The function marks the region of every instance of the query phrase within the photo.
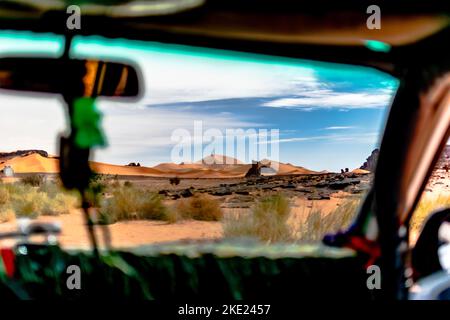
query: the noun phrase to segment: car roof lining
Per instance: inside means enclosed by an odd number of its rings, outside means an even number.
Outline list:
[[[138,1],[110,0],[105,1],[84,0],[79,2],[83,18],[109,20],[114,27],[127,29],[130,34],[135,30],[160,30],[173,33],[256,41],[262,40],[295,44],[307,44],[352,46],[364,45],[364,41],[370,39],[385,42],[393,46],[399,46],[414,43],[440,31],[450,25],[450,17],[441,11],[411,10],[401,13],[386,4],[382,6],[382,27],[378,30],[369,30],[366,25],[366,19],[370,16],[366,12],[367,7],[362,0],[360,5],[350,7],[344,5],[355,1],[345,1],[339,7],[331,1],[322,0],[308,1],[256,1],[248,0],[244,3],[232,0],[212,0],[208,1],[200,0]],[[0,19],[10,23],[31,22],[40,25],[53,32],[60,33],[66,26],[58,19],[48,23],[43,22],[52,14],[58,13],[66,18],[70,16],[65,12],[69,1],[6,0],[0,3]],[[85,28],[84,33],[101,34],[100,23],[89,22]],[[164,10],[162,3],[174,10]],[[125,14],[130,11],[136,15]]]
[[[387,43],[392,46],[401,46],[417,42],[443,29],[449,25],[449,18],[444,15],[432,15],[426,14],[420,15],[392,16],[386,15],[383,19],[382,30],[369,30],[366,25],[365,16],[358,15],[353,13],[343,13],[325,14],[319,18],[302,14],[277,15],[273,14],[240,14],[232,12],[213,12],[192,22],[153,23],[149,22],[132,22],[125,25],[135,29],[162,30],[174,33],[199,35],[240,40],[280,42],[294,44],[335,45],[344,46],[364,46],[366,40],[375,40]]]

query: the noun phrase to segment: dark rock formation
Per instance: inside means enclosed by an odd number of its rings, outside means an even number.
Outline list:
[[[245,176],[246,177],[257,177],[261,176],[261,168],[259,166],[259,162],[253,162],[251,167],[247,172]]]
[[[330,200],[330,196],[327,194],[315,194],[317,195],[312,195],[307,197],[308,200]]]
[[[371,175],[353,175],[350,173],[339,174],[333,173],[323,174],[300,176],[262,176],[249,179],[244,179],[237,181],[223,182],[217,185],[206,185],[200,188],[178,189],[173,187],[168,190],[160,190],[159,193],[168,199],[178,199],[192,196],[194,193],[205,193],[214,196],[225,198],[220,206],[232,208],[248,207],[257,199],[266,195],[276,193],[282,193],[288,197],[295,197],[301,195],[311,200],[325,200],[330,198],[332,194],[340,190],[356,194],[367,192],[370,187]]]
[[[296,185],[292,183],[286,183],[288,184],[283,184],[279,186],[280,188],[287,189],[295,189],[296,187]]]
[[[245,176],[246,178],[251,177],[260,177],[261,175],[261,169],[264,168],[270,168],[271,163],[264,163],[264,164],[259,161],[253,161],[252,164],[251,168],[248,170]]]
[[[126,166],[133,167],[140,167],[141,166],[140,163],[139,163],[132,162],[130,163]]]
[[[379,153],[379,149],[374,149],[371,154],[360,168],[360,169],[367,170],[372,172],[375,170],[376,164],[378,157]]]
[[[216,196],[220,196],[231,195],[232,193],[232,191],[228,188],[220,188],[218,189],[213,191],[209,194]]]
[[[180,195],[185,198],[187,198],[193,196],[194,194],[191,188],[187,188],[189,189],[185,189],[181,191]]]

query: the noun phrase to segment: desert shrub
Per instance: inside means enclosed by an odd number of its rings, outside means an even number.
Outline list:
[[[86,194],[87,199],[93,207],[100,207],[101,205],[102,197],[103,193],[106,189],[106,185],[100,180],[91,180],[87,189]]]
[[[179,177],[172,177],[174,178],[169,178],[169,181],[171,185],[179,185],[181,181]]]
[[[99,182],[103,180],[104,178],[105,177],[101,174],[99,174],[94,172],[92,173],[91,174],[89,179],[90,183],[97,182]]]
[[[56,183],[54,182],[46,182],[39,186],[38,191],[46,193],[49,197],[54,197],[58,194],[62,192],[63,188]]]
[[[11,183],[9,184],[5,184],[3,187],[8,191],[9,195],[9,200],[12,201],[14,197],[12,196],[25,194],[34,190],[36,190],[36,188],[29,186],[31,185],[27,185],[20,183]]]
[[[44,178],[42,175],[34,174],[25,177],[21,179],[21,182],[26,185],[29,185],[35,187],[40,187],[44,182]]]
[[[224,237],[252,237],[257,238],[262,241],[270,243],[275,242],[292,240],[293,233],[291,228],[288,223],[290,211],[289,201],[283,195],[274,195],[260,200],[249,214],[242,216],[238,216],[230,217],[224,221]]]
[[[180,200],[176,208],[177,213],[184,218],[188,218],[196,220],[211,221],[217,221],[221,219],[223,215],[222,211],[218,202],[210,196],[202,194],[196,194],[191,197],[186,199]]]
[[[51,197],[47,194],[46,202],[45,200],[41,209],[41,215],[55,215],[66,214],[70,213],[70,210],[76,207],[77,200],[75,196],[69,194],[63,193],[59,193]]]
[[[412,216],[410,223],[411,232],[419,232],[422,228],[429,215],[441,208],[446,208],[450,207],[450,194],[440,193],[442,194],[434,194],[424,193],[421,198]]]
[[[224,220],[224,237],[252,237],[268,243],[292,241],[302,241],[306,242],[319,241],[328,233],[332,233],[347,228],[356,216],[360,202],[359,198],[349,199],[343,202],[332,213],[324,214],[320,209],[312,209],[307,215],[305,219],[293,224],[291,214],[289,204],[287,199],[281,195],[276,195],[261,200],[250,213],[244,215],[232,216]]]
[[[15,194],[12,196],[12,200],[11,205],[17,217],[23,217],[36,218],[42,211],[45,205],[48,200],[47,196],[44,192],[40,192],[34,189],[30,189],[27,193]]]
[[[124,187],[129,188],[133,187],[133,183],[129,181],[125,181],[124,183]]]
[[[327,233],[334,233],[340,230],[344,230],[352,223],[358,212],[358,209],[360,205],[360,198],[348,199],[343,202],[333,211],[327,214],[325,214],[319,210],[311,210],[311,211],[303,222],[299,224],[295,232],[296,236],[296,239],[307,242],[314,241],[320,241]]]
[[[32,186],[28,184],[18,183],[8,184],[0,187],[0,198],[8,200],[4,204],[0,204],[0,211],[4,211],[9,215],[12,213],[19,217],[24,217],[35,218],[41,215],[56,215],[68,213],[71,209],[76,207],[77,199],[76,195],[68,192],[62,189],[55,183],[44,183],[38,188]]]
[[[120,181],[119,180],[118,175],[107,176],[108,187],[109,186],[113,188],[117,188],[121,187]]]
[[[78,198],[77,194],[74,192],[70,192],[64,189],[61,185],[54,181],[50,182],[43,183],[38,189],[38,193],[39,191],[47,196],[43,198],[43,204],[39,213],[43,215],[54,215],[67,214],[71,212],[69,211],[77,206]]]
[[[109,224],[124,220],[161,220],[170,222],[174,222],[176,218],[173,213],[163,204],[161,196],[155,193],[145,191],[133,188],[118,188],[112,192],[111,197],[103,199],[103,203],[99,212],[99,222],[103,224]]]
[[[110,186],[113,188],[120,188],[121,186],[120,182],[117,180],[112,180],[114,181],[110,182]]]

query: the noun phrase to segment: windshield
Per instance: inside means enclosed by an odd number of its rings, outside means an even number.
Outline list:
[[[107,140],[107,147],[96,149],[90,166],[97,174],[90,180],[98,224],[108,227],[113,247],[133,247],[145,244],[182,240],[210,241],[219,239],[250,238],[264,243],[320,241],[323,235],[347,227],[354,217],[362,199],[370,187],[385,116],[399,82],[390,76],[369,68],[151,42],[106,39],[98,37],[76,37],[72,43],[71,58],[86,57],[135,62],[142,70],[144,92],[140,101],[119,103],[109,99],[97,99],[97,106],[103,115],[101,125]],[[3,115],[0,119],[3,134],[0,143],[0,230],[12,230],[20,217],[62,222],[61,245],[69,247],[85,247],[89,245],[77,194],[63,190],[58,179],[58,159],[57,137],[67,126],[63,101],[59,97],[47,95],[17,96],[1,93]],[[2,33],[0,37],[0,55],[22,54],[61,55],[62,39],[48,35]]]

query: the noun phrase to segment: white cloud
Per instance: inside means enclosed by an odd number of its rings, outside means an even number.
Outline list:
[[[282,108],[297,108],[304,111],[319,108],[337,108],[345,111],[355,108],[381,108],[388,105],[393,92],[389,89],[372,90],[363,92],[338,92],[321,80],[316,73],[314,67],[308,66],[271,63],[234,59],[224,56],[194,55],[190,52],[182,53],[172,53],[162,50],[152,50],[151,45],[143,51],[124,47],[86,45],[79,51],[80,55],[100,57],[126,57],[137,62],[142,69],[144,76],[145,95],[139,104],[122,104],[105,101],[98,103],[105,115],[104,122],[105,130],[111,147],[96,152],[96,160],[120,164],[136,161],[148,166],[169,159],[168,150],[173,143],[170,139],[173,129],[182,128],[192,131],[194,121],[201,120],[210,128],[222,130],[234,128],[260,128],[268,125],[243,120],[229,112],[214,114],[188,104],[192,102],[234,98],[250,98],[257,97],[274,99],[264,104],[265,107]],[[3,132],[0,144],[0,151],[33,148],[40,148],[56,154],[56,134],[65,128],[64,108],[60,100],[54,97],[45,99],[0,95],[0,103],[4,108],[0,120],[0,126]],[[272,140],[267,143],[284,143],[308,141],[372,141],[378,137],[378,133],[356,135],[331,135],[298,137]],[[172,110],[146,106],[179,102],[187,103]],[[339,130],[350,127],[336,126],[325,130]],[[9,44],[0,48],[10,50]],[[59,48],[55,46],[49,50],[54,51]],[[291,98],[274,98],[287,96]]]
[[[301,97],[287,98],[276,99],[262,104],[266,107],[281,108],[295,108],[308,110],[322,108],[358,109],[369,108],[382,108],[389,105],[392,95],[392,91],[387,89],[374,90],[371,92],[348,93],[350,92],[338,92],[327,89],[328,90],[320,90],[306,94],[302,94]]]
[[[183,128],[191,132],[195,144],[197,140],[193,131],[194,121],[203,121],[203,132],[210,128],[216,128],[225,133],[226,129],[239,128],[262,128],[264,124],[242,120],[231,113],[208,114],[200,112],[188,111],[179,112],[178,108],[172,110],[145,106],[140,104],[120,103],[108,101],[99,101],[98,105],[104,116],[103,125],[110,147],[96,150],[94,160],[99,161],[120,164],[125,164],[131,162],[140,162],[146,165],[152,165],[169,160],[170,148],[175,144],[171,139],[172,131],[178,128]],[[63,101],[55,96],[47,95],[17,95],[0,93],[0,104],[3,108],[0,118],[0,127],[2,131],[2,138],[0,142],[0,152],[13,151],[20,149],[43,149],[52,154],[57,154],[57,135],[66,129],[65,108]]]
[[[331,126],[329,127],[325,127],[324,130],[344,130],[356,128],[353,126]]]
[[[300,86],[306,92],[319,89],[319,84],[313,68],[296,65],[270,63],[254,60],[238,59],[225,53],[216,55],[203,55],[198,53],[182,52],[171,52],[169,48],[161,51],[150,46],[145,50],[139,50],[121,47],[106,47],[89,44],[79,44],[76,48],[78,57],[92,56],[114,58],[125,56],[139,65],[144,76],[145,92],[142,103],[150,105],[184,102],[192,102],[236,98],[269,97],[286,95],[298,91]]]
[[[144,69],[147,76],[147,82],[144,100],[146,104],[157,104],[183,102],[192,102],[236,98],[269,97],[285,95],[298,90],[299,81],[306,88],[311,89],[316,87],[316,79],[310,70],[302,68],[281,68],[274,66],[249,65],[237,62],[231,63],[218,60],[212,63],[197,61],[189,63],[189,61],[175,61],[162,65],[149,62],[144,65]]]
[[[380,136],[379,132],[367,132],[369,133],[351,134],[345,134],[337,135],[339,134],[325,135],[313,136],[299,137],[285,138],[281,139],[264,141],[258,142],[258,144],[268,144],[285,143],[300,142],[317,141],[340,142],[345,141],[349,141],[357,143],[362,143],[375,144]]]
[[[96,160],[120,164],[137,161],[147,165],[153,165],[159,162],[155,156],[169,160],[171,147],[176,143],[170,139],[175,129],[186,129],[190,133],[194,143],[199,140],[194,131],[194,121],[202,121],[203,126],[201,134],[212,127],[225,133],[226,129],[241,128],[258,128],[264,124],[245,121],[237,118],[232,114],[211,114],[188,111],[179,112],[178,108],[172,110],[155,107],[147,107],[140,105],[133,106],[129,104],[113,103],[104,101],[98,104],[104,115],[103,123],[110,147],[96,151]]]

